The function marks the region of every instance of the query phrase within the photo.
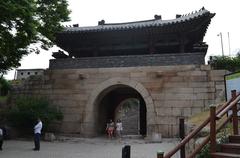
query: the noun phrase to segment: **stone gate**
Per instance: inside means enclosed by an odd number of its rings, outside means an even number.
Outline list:
[[[136,134],[149,136],[155,133],[160,133],[165,137],[172,137],[178,135],[178,121],[181,116],[187,118],[202,111],[211,104],[220,101],[224,98],[224,76],[227,72],[224,70],[212,70],[210,66],[204,64],[204,58],[206,54],[208,45],[202,41],[212,17],[216,14],[208,12],[204,7],[197,12],[185,15],[177,15],[176,19],[168,20],[162,20],[160,16],[155,16],[155,19],[135,22],[108,24],[103,20],[99,22],[98,26],[88,27],[79,27],[76,25],[66,28],[56,36],[57,45],[67,52],[59,51],[52,54],[56,58],[50,61],[49,69],[45,71],[43,76],[39,79],[33,78],[27,81],[22,85],[14,90],[14,94],[33,95],[45,97],[49,99],[53,105],[58,107],[64,112],[64,117],[63,121],[55,125],[55,130],[65,134],[76,134],[84,136],[97,136],[105,133],[106,124],[109,119],[115,120],[119,117],[123,119],[125,134]]]

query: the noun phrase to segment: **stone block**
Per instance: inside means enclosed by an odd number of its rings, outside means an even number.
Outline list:
[[[198,107],[193,107],[192,110],[192,115],[194,115],[202,112],[202,108]]]
[[[153,100],[151,96],[148,96],[144,98],[145,103],[148,104],[153,104]]]
[[[84,111],[85,110],[80,108],[74,107],[75,108],[66,107],[68,108],[63,107],[62,109],[61,107],[61,111],[65,114],[82,114]]]
[[[222,85],[218,85],[220,84],[216,85],[216,90],[225,90],[225,85],[224,84]]]
[[[153,132],[151,135],[151,139],[148,141],[155,143],[161,143],[162,141],[162,134],[160,133]]]
[[[80,114],[64,114],[64,116],[63,121],[66,122],[79,122],[80,118]]]
[[[156,94],[151,94],[152,99],[155,100],[164,100],[165,98],[165,93],[158,93],[160,94],[154,93]]]
[[[209,65],[201,65],[200,68],[200,70],[204,70],[203,71],[207,70],[211,70],[211,66]]]
[[[172,108],[172,116],[181,116],[181,108]]]
[[[179,125],[171,125],[170,128],[171,129],[170,132],[171,130],[170,134],[171,132],[170,136],[173,137],[178,137],[179,135]]]
[[[212,81],[224,81],[224,76],[211,76],[208,78]]]
[[[165,124],[172,125],[172,124],[176,125],[178,120],[177,121],[177,117],[169,116],[159,116],[161,117],[157,117],[156,123],[159,124]]]
[[[184,82],[185,81],[184,76],[174,76],[172,77],[164,76],[163,80],[164,78],[164,81],[169,82]]]
[[[147,75],[147,73],[145,72],[131,72],[130,75],[131,78],[136,78],[141,77],[139,78],[143,77],[146,77]]]
[[[186,76],[185,78],[184,76],[184,81],[185,81],[188,82],[186,81],[199,82],[207,82],[208,81],[208,77],[206,76]]]
[[[211,104],[215,104],[216,103],[214,99],[210,100],[209,98],[208,100],[204,100],[204,107],[208,109],[209,108]]]
[[[192,101],[190,100],[165,100],[163,103],[164,107],[174,107],[178,108],[187,107],[191,107],[192,105]]]
[[[168,82],[164,84],[164,88],[182,88],[189,87],[187,82]]]
[[[195,93],[204,93],[215,92],[215,88],[203,87],[205,88],[198,87],[196,88],[194,88],[193,91]]]
[[[204,100],[211,99],[215,99],[215,93],[197,93],[196,95],[196,99],[201,99],[199,100],[204,99]]]
[[[55,140],[56,140],[56,138],[54,134],[52,133],[45,133],[44,138],[45,141],[50,141],[51,142]]]
[[[190,93],[184,93],[186,94],[182,93],[165,93],[165,98],[163,99],[170,100],[192,100],[196,99],[196,96],[194,94]]]
[[[229,72],[226,70],[211,70],[210,72],[209,70],[209,75],[212,76],[223,76]]]
[[[69,74],[68,73],[65,77],[66,79],[71,80],[79,80],[80,78],[79,79],[79,74],[73,73]],[[83,76],[85,74],[80,74]]]
[[[171,116],[172,114],[172,108],[170,107],[159,107],[161,108],[156,108],[157,115],[160,116]]]
[[[192,76],[206,76],[207,72],[206,74],[206,71],[194,70],[196,71],[190,71],[189,75]]]
[[[182,113],[184,117],[187,117],[191,116],[191,108],[182,108],[181,111],[182,109]]]
[[[215,87],[215,83],[213,82],[189,82],[189,86],[188,84],[189,87],[197,88],[201,88],[205,87],[214,88]]]
[[[187,88],[179,87],[174,88],[176,87],[171,87],[173,88],[168,88],[161,90],[164,91],[166,93],[172,92],[173,93],[186,93],[184,94],[189,93],[193,93],[193,88],[191,88],[185,87]]]
[[[170,135],[169,129],[169,125],[163,124],[158,124],[158,133],[161,133],[162,135],[162,137],[169,137]]]
[[[200,99],[198,100],[194,100],[192,106],[195,107],[204,107],[205,106],[205,102],[204,101],[206,100]]]

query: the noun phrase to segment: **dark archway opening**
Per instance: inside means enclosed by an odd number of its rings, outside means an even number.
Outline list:
[[[115,119],[121,119],[123,124],[123,134],[126,135],[141,135],[145,136],[147,131],[147,127],[146,112],[147,111],[145,102],[141,95],[134,89],[128,86],[122,85],[117,85],[110,87],[105,90],[99,95],[97,103],[96,120],[97,134],[101,135],[106,133],[106,126],[107,122],[111,119],[115,121],[117,120]]]

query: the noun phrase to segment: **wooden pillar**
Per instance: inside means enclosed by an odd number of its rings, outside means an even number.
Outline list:
[[[131,156],[130,157],[131,153],[131,146],[129,145],[125,145],[122,149],[122,158],[130,158]]]
[[[185,137],[185,127],[184,118],[183,117],[179,119],[179,135],[182,141]],[[185,145],[183,145],[180,150],[180,158],[185,158]]]
[[[211,106],[210,109],[210,150],[211,154],[212,152],[216,152],[216,108],[215,106]]]
[[[237,102],[232,108],[232,117],[233,129],[233,133],[234,135],[238,135],[239,131],[238,133],[238,120],[237,111],[238,113],[237,106]],[[236,97],[236,90],[232,90],[231,93],[233,101]]]
[[[158,151],[157,154],[157,158],[164,158],[164,152],[162,151]]]

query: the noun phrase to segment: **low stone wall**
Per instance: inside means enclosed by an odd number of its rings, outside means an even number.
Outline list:
[[[43,79],[29,80],[14,90],[14,95],[34,95],[46,97],[55,105],[61,108],[64,114],[64,118],[61,124],[57,125],[57,130],[62,133],[69,134],[80,134],[85,136],[96,135],[96,118],[99,99],[105,94],[105,90],[111,87],[123,85],[130,87],[137,91],[142,97],[146,104],[147,114],[147,135],[154,133],[161,133],[163,137],[172,137],[178,135],[179,117],[183,117],[187,118],[190,116],[200,112],[206,107],[213,103],[218,102],[224,99],[224,75],[228,72],[224,70],[211,70],[210,66],[204,65],[179,65],[175,66],[154,66],[132,67],[110,68],[64,69],[52,69],[45,71]]]
[[[199,64],[204,64],[205,53],[199,53],[193,52],[195,53],[176,53],[164,54],[142,55],[137,55],[119,56],[97,57],[74,58],[54,59],[50,60],[49,70],[50,69],[68,69],[87,68],[101,68],[122,67],[127,67],[148,66],[153,66],[174,65],[181,65],[196,64],[201,65]]]

